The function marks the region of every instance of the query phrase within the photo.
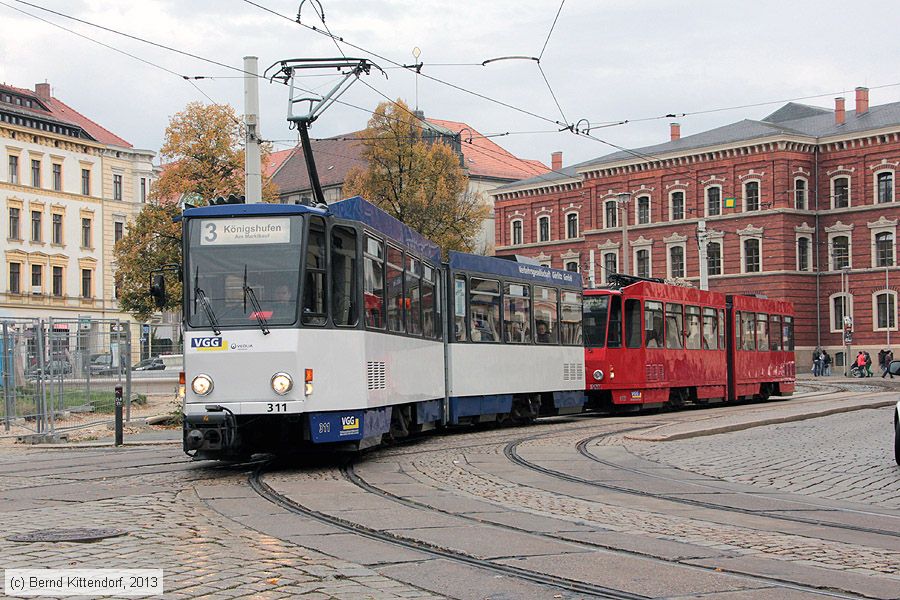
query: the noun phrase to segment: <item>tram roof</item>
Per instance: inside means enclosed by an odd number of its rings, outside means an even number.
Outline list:
[[[213,205],[187,209],[182,213],[183,218],[205,217],[216,216],[220,217],[237,216],[278,215],[291,215],[311,213],[319,215],[326,214],[324,210],[304,205],[259,203],[252,203],[248,204],[231,204]]]
[[[449,265],[451,269],[474,272],[482,274],[529,281],[542,284],[581,290],[582,286],[582,278],[579,273],[561,270],[534,264],[524,263],[493,257],[450,251],[449,256]]]
[[[440,264],[441,252],[438,245],[378,207],[359,196],[356,196],[333,203],[328,207],[329,213],[340,218],[362,222],[428,259],[433,260],[436,266]]]

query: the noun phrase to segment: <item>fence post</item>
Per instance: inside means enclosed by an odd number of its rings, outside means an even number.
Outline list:
[[[123,446],[123,389],[122,385],[115,385],[115,446]]]
[[[131,364],[132,337],[130,324],[126,322],[124,328],[126,333],[125,338],[124,369],[125,367],[125,399],[126,421],[130,422],[131,418],[132,379]],[[117,321],[117,328],[122,328],[121,322]]]
[[[36,381],[38,385],[37,391],[40,417],[39,420],[38,432],[46,434],[53,433],[52,415],[48,415],[48,407],[46,391],[46,378],[47,364],[45,359],[46,343],[44,328],[44,322],[41,318],[34,322],[33,327],[37,352],[37,364]],[[48,421],[50,429],[48,432]]]
[[[3,383],[6,414],[5,423],[5,431],[10,432],[11,414],[13,410],[12,387],[14,385],[13,366],[13,357],[14,357],[12,340],[9,334],[9,325],[7,321],[2,321],[2,328],[2,349]]]

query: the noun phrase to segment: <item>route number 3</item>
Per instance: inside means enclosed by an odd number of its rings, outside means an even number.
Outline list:
[[[204,241],[211,242],[215,242],[217,238],[216,223],[207,223],[206,226],[207,230],[207,234]]]
[[[267,407],[266,412],[270,413],[275,412],[287,412],[287,403],[267,403]]]

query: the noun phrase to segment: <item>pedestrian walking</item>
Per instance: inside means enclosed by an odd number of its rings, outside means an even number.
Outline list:
[[[883,374],[886,368],[885,365],[885,358],[886,350],[882,349],[880,349],[878,355],[878,363],[879,367],[882,371]]]
[[[864,351],[865,364],[865,371],[866,377],[873,377],[872,364],[872,360],[870,354],[866,351]]]
[[[830,354],[823,350],[822,355],[822,374],[829,376],[831,375],[831,366],[832,360]]]
[[[813,352],[813,366],[812,371],[815,378],[821,375],[822,366],[821,359],[821,352],[822,352],[820,347],[816,347],[816,348]]]
[[[892,380],[894,376],[890,371],[890,364],[894,359],[892,351],[893,350],[887,349],[884,357],[885,369],[882,378],[889,374]]]

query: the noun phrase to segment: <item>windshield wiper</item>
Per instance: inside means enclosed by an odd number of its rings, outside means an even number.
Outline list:
[[[244,300],[245,308],[248,295],[254,310],[254,315],[264,335],[268,335],[270,333],[267,321],[261,314],[262,310],[255,293],[252,287],[247,284],[247,267],[245,264],[243,288],[244,296]]]
[[[219,335],[222,334],[210,302],[203,290],[199,288],[195,288],[195,297],[199,299],[200,303],[206,314],[215,335]]]
[[[195,288],[194,303],[195,305],[194,310],[196,313],[196,303],[198,299],[209,321],[215,335],[219,335],[222,334],[210,302],[204,291],[199,286],[199,265],[195,269],[194,290]]]

